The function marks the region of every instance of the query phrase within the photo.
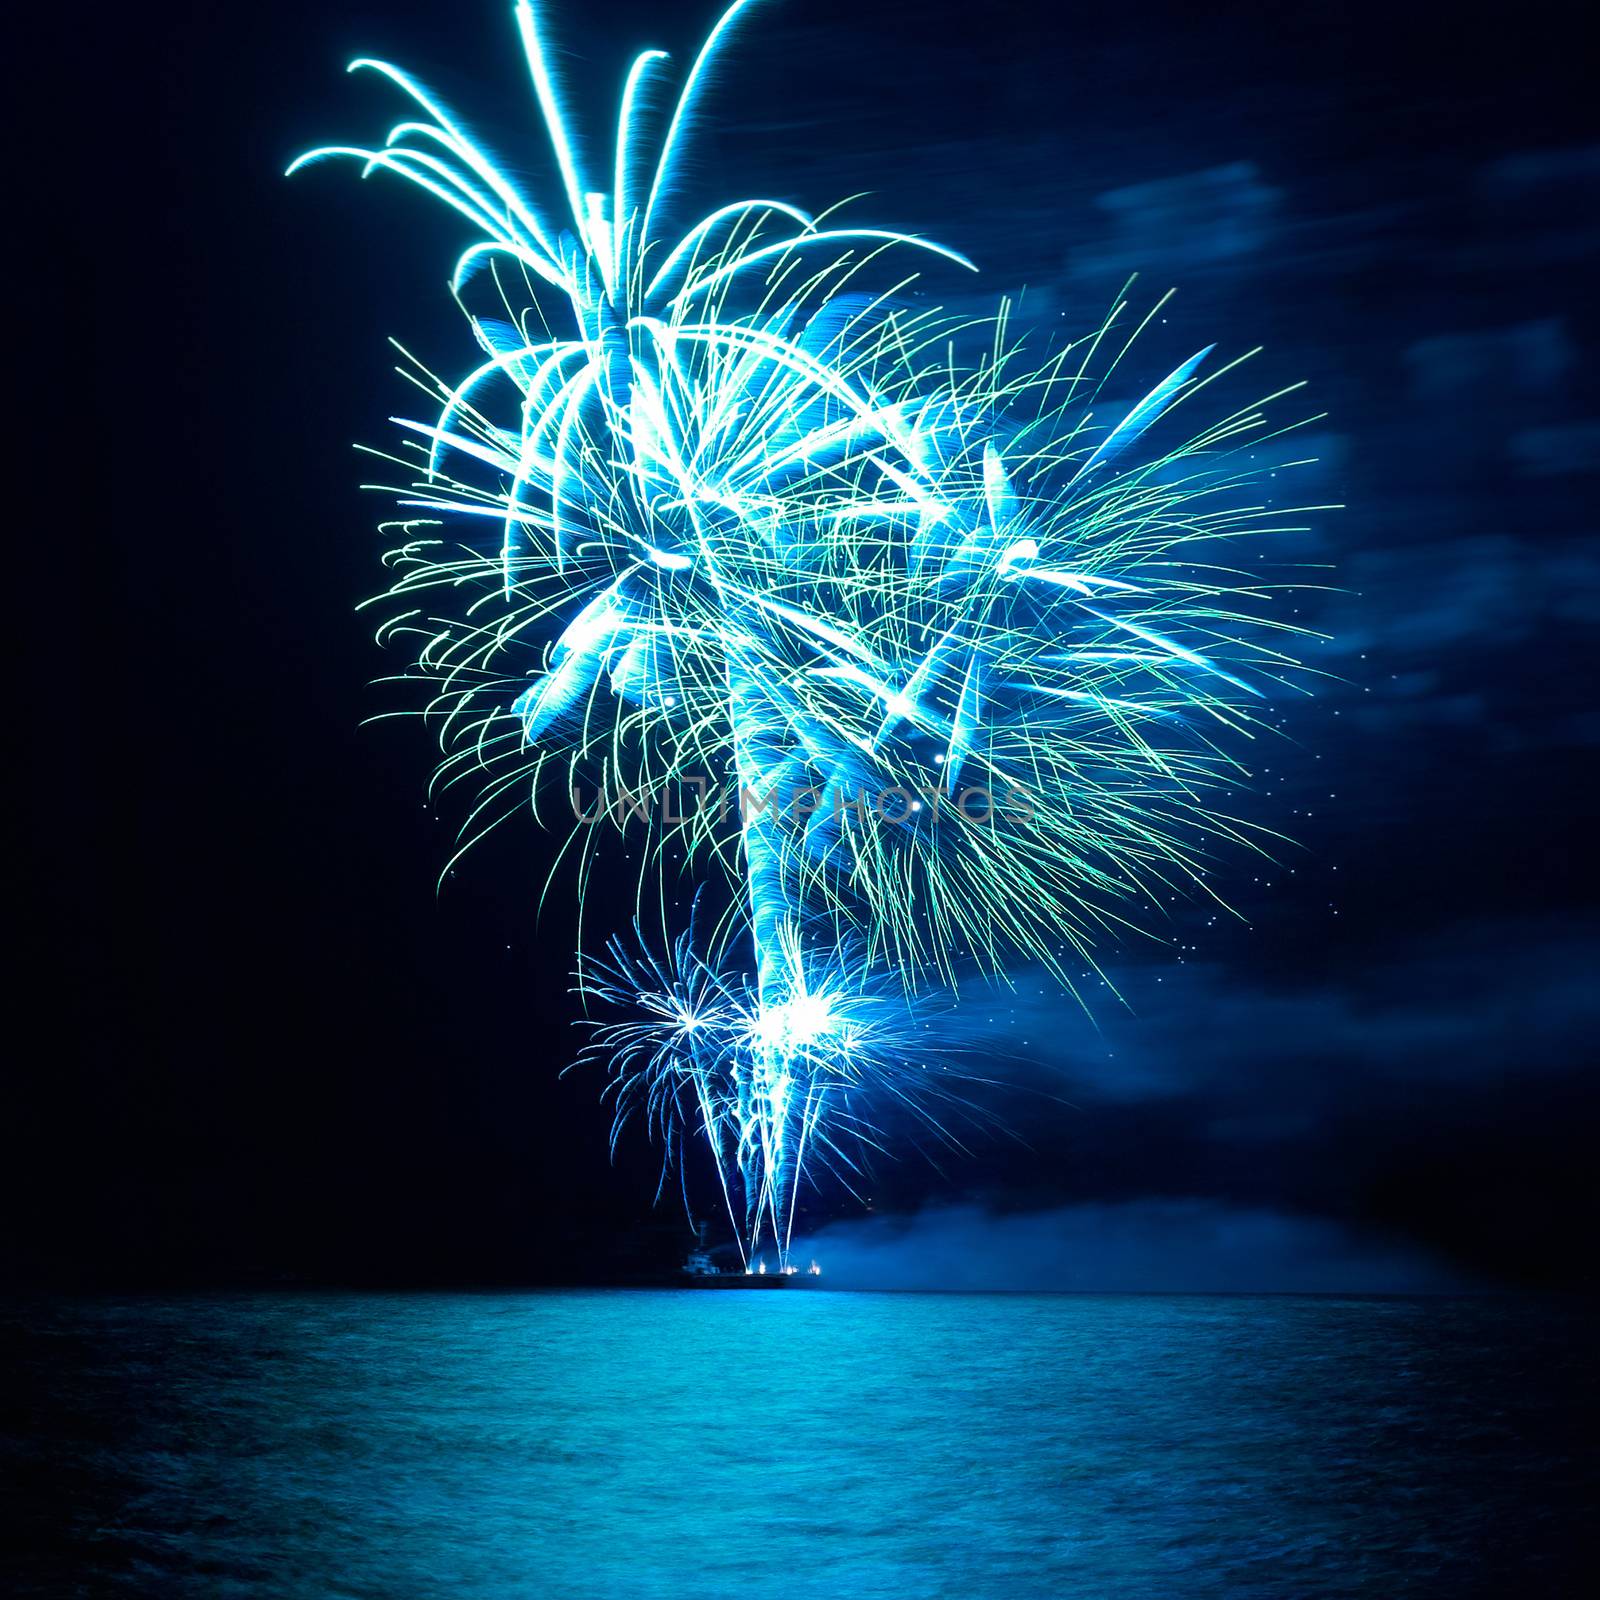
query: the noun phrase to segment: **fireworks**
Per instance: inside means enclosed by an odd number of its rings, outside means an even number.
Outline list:
[[[435,409],[402,419],[385,638],[410,643],[441,740],[440,783],[476,788],[461,848],[529,803],[546,822],[569,810],[577,849],[587,854],[609,819],[636,820],[645,839],[638,905],[662,933],[579,966],[586,996],[631,1016],[599,1025],[589,1049],[607,1059],[618,1130],[636,1115],[661,1139],[670,1171],[696,1143],[707,1148],[746,1257],[768,1234],[784,1261],[798,1192],[812,1161],[852,1171],[886,1100],[942,1130],[949,1068],[931,1066],[917,999],[1031,961],[1059,975],[1167,885],[1205,885],[1208,851],[1252,833],[1216,803],[1246,775],[1234,750],[1295,666],[1267,584],[1233,563],[1238,541],[1291,528],[1300,512],[1277,506],[1256,453],[1277,433],[1259,403],[1180,428],[1228,364],[1200,351],[1127,406],[1102,399],[1142,327],[1120,302],[1088,337],[1031,359],[1005,305],[986,323],[955,319],[908,291],[924,264],[958,275],[971,264],[940,244],[756,199],[720,206],[680,233],[669,232],[675,166],[710,63],[751,1],[739,0],[717,23],[664,117],[647,113],[667,58],[646,51],[626,75],[607,189],[586,187],[532,7],[518,4],[516,20],[562,193],[558,210],[526,195],[408,74],[368,60],[423,111],[375,146],[315,150],[295,164],[344,155],[418,185],[481,229],[451,279],[484,359],[456,385],[413,371]],[[672,930],[663,887],[670,852],[732,886],[719,915]]]

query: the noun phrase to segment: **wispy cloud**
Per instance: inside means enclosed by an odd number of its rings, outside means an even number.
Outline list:
[[[911,1215],[877,1217],[829,1226],[799,1247],[821,1263],[827,1283],[848,1288],[1142,1292],[1267,1292],[1368,1293],[1443,1292],[1470,1287],[1469,1280],[1420,1249],[1360,1233],[1330,1220],[1259,1208],[1236,1208],[1204,1200],[1152,1198],[1127,1202],[1082,1204],[1042,1211],[1001,1214],[971,1205],[930,1208]]]

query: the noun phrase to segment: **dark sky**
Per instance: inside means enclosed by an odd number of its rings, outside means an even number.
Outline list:
[[[1258,357],[1263,388],[1307,379],[1321,465],[1306,493],[1349,505],[1318,530],[1345,590],[1305,604],[1335,642],[1313,654],[1327,688],[1293,708],[1250,815],[1298,839],[1271,868],[1239,856],[1221,876],[1242,920],[1174,905],[1168,940],[1103,952],[1129,1006],[1097,1002],[1094,1022],[1023,974],[1016,1036],[1030,1039],[1007,1116],[1019,1134],[938,1173],[908,1161],[878,1175],[873,1250],[920,1208],[945,1250],[1095,1240],[1107,1281],[1163,1287],[1176,1252],[1264,1250],[1295,1288],[1356,1281],[1306,1261],[1420,1261],[1422,1278],[1571,1283],[1592,1258],[1597,926],[1590,775],[1600,732],[1591,647],[1600,610],[1600,404],[1594,385],[1600,145],[1576,42],[1538,6],[1500,18],[1385,5],[932,5],[901,0],[773,0],[731,53],[697,157],[704,198],[776,193],[815,208],[870,188],[877,219],[929,231],[980,261],[984,298],[1026,286],[1032,315],[1090,324],[1128,274],[1180,293],[1150,365],[1216,339]],[[570,915],[533,913],[547,841],[530,826],[469,858],[435,895],[451,825],[423,807],[431,749],[415,727],[361,722],[393,704],[367,683],[389,667],[351,608],[379,585],[374,500],[359,497],[354,439],[378,442],[402,392],[383,340],[392,333],[445,373],[465,367],[473,349],[441,286],[462,238],[425,197],[328,168],[285,183],[285,160],[312,143],[380,132],[395,101],[340,71],[354,53],[400,61],[542,170],[507,4],[156,6],[121,15],[43,109],[71,167],[35,235],[47,291],[14,309],[41,372],[45,459],[20,475],[45,495],[27,530],[22,703],[30,748],[15,774],[30,816],[17,839],[31,901],[7,1150],[13,1270],[31,1278],[534,1280],[568,1273],[651,1216],[653,1157],[633,1144],[610,1166],[596,1077],[557,1074],[573,1053]],[[553,9],[578,104],[603,120],[632,46],[691,47],[710,8],[592,2]],[[811,1226],[846,1225],[855,1208],[837,1195],[813,1203]]]

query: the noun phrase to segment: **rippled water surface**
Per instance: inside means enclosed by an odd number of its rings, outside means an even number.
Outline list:
[[[33,1592],[275,1597],[673,1597],[1069,1596],[1547,1595],[1574,1592],[1592,1417],[1585,1406],[1594,1322],[1579,1306],[1527,1301],[835,1294],[809,1290],[771,1294],[655,1292],[257,1296],[21,1303],[4,1312],[9,1374],[23,1384],[7,1449],[22,1489],[21,1573]]]

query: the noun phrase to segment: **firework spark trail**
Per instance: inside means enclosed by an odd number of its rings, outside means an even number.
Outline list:
[[[585,995],[639,1013],[600,1030],[620,1127],[640,1111],[673,1165],[690,1139],[707,1144],[746,1260],[769,1234],[782,1262],[807,1161],[849,1172],[874,1142],[872,1105],[905,1104],[937,1130],[949,1091],[894,1020],[918,993],[1028,958],[1065,971],[1159,887],[1206,884],[1210,850],[1224,840],[1258,847],[1257,831],[1213,803],[1247,774],[1225,741],[1257,732],[1265,689],[1295,681],[1269,583],[1236,569],[1228,550],[1243,538],[1295,529],[1301,511],[1274,504],[1262,447],[1283,433],[1253,404],[1151,451],[1147,441],[1231,366],[1193,354],[1131,406],[1101,408],[1101,390],[1159,304],[1128,332],[1125,301],[1086,339],[1030,363],[1007,312],[979,325],[907,299],[910,256],[970,267],[954,250],[900,232],[840,226],[773,199],[721,205],[676,237],[664,234],[676,162],[711,63],[751,1],[737,0],[711,32],[653,143],[648,90],[667,67],[661,51],[638,56],[623,88],[609,189],[586,189],[533,8],[515,7],[520,37],[562,192],[564,217],[528,198],[418,82],[383,62],[353,63],[391,79],[428,118],[399,123],[378,147],[325,147],[293,165],[341,155],[415,183],[482,230],[458,261],[451,283],[486,359],[457,385],[407,371],[439,408],[433,421],[399,418],[399,530],[384,638],[412,640],[441,736],[440,784],[476,784],[462,849],[539,794],[590,786],[602,816],[641,810],[637,799],[731,777],[735,806],[650,809],[636,920],[658,917],[670,960],[622,949],[579,969]],[[671,845],[743,886],[713,929],[669,930],[664,885]],[[580,821],[573,834],[587,876],[596,830]]]

